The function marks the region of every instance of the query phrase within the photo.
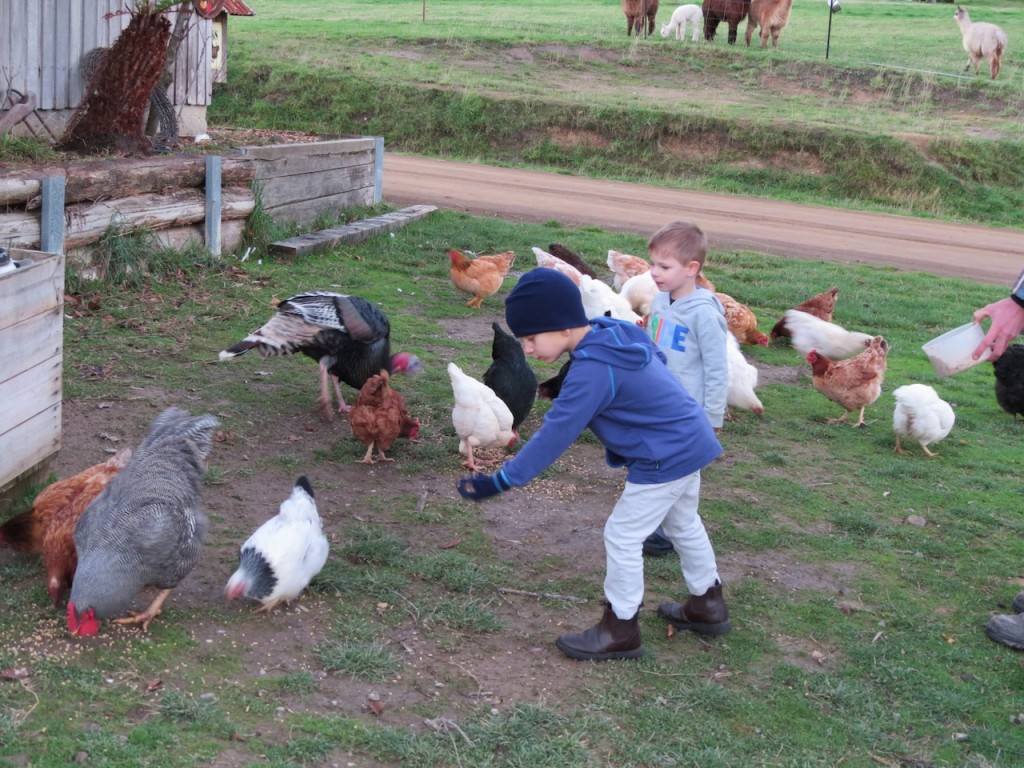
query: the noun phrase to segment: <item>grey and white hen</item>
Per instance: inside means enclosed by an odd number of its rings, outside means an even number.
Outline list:
[[[145,611],[114,620],[121,624],[141,623],[144,631],[161,610],[164,600],[198,562],[208,521],[201,505],[200,489],[218,420],[210,414],[194,417],[181,408],[168,408],[153,421],[147,435],[129,462],[84,512],[75,529],[74,538],[78,561],[68,606],[67,623],[71,634],[88,636],[98,632],[100,620],[125,613],[135,596],[147,585],[161,590]]]

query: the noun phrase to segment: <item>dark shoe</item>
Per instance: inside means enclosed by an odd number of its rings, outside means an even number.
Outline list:
[[[690,596],[685,603],[664,602],[658,608],[659,615],[666,619],[677,629],[692,631],[702,635],[721,635],[729,632],[731,628],[728,612],[722,593],[722,582],[717,582],[702,596]]]
[[[642,641],[638,621],[638,612],[630,620],[621,620],[615,614],[610,605],[606,605],[604,615],[597,624],[583,632],[563,634],[556,639],[555,644],[564,653],[571,658],[578,660],[595,660],[632,659],[641,657],[643,653]]]
[[[1019,614],[1024,613],[1024,592],[1019,592],[1014,598],[1012,602],[1012,609],[1015,613]]]
[[[991,618],[986,627],[986,633],[991,639],[1016,649],[1024,649],[1024,614],[1016,614],[1014,615],[996,615]]]
[[[661,534],[660,528],[647,537],[643,543],[643,554],[648,556],[655,557],[667,556],[675,551],[672,543],[668,538]]]

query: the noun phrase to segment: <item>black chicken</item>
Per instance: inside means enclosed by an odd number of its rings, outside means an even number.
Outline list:
[[[505,332],[498,323],[494,322],[492,326],[494,333],[492,345],[492,363],[483,376],[483,382],[507,405],[513,416],[512,429],[516,430],[530,412],[535,399],[537,388],[537,379],[527,360],[520,344],[511,334]]]
[[[1017,415],[1024,415],[1024,345],[1018,344],[1012,344],[993,364],[995,379],[995,394],[997,402],[1004,411],[1013,415],[1015,420]]]
[[[580,256],[565,246],[557,243],[549,244],[548,253],[564,261],[574,267],[580,272],[594,279],[599,279],[595,271],[588,265],[583,260]]]
[[[417,373],[423,368],[419,358],[408,353],[390,354],[390,324],[383,312],[374,304],[358,296],[322,291],[312,291],[287,298],[277,304],[275,315],[260,328],[219,354],[220,361],[240,356],[252,348],[264,356],[283,355],[299,352],[319,361],[321,392],[318,401],[327,420],[333,420],[332,401],[328,386],[329,373],[339,402],[338,412],[346,413],[350,410],[342,395],[339,379],[358,390],[372,376],[384,369],[390,372]]]
[[[544,399],[553,400],[557,398],[572,361],[571,356],[560,368],[556,375],[540,383],[537,392],[538,396]]]

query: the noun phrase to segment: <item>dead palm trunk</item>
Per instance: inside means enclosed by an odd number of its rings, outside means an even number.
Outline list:
[[[150,94],[160,82],[164,69],[170,35],[170,22],[164,14],[146,5],[134,8],[130,22],[107,52],[88,84],[85,99],[73,116],[59,144],[62,149],[87,153],[114,151],[140,152],[149,149],[149,142],[144,133],[144,120]]]

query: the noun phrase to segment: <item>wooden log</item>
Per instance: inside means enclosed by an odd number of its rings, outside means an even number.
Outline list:
[[[336,213],[347,208],[372,204],[374,187],[372,186],[352,190],[336,195],[311,201],[301,201],[279,206],[272,209],[268,208],[265,212],[277,222],[295,222],[301,224],[310,224],[321,214],[326,214]]]
[[[41,183],[39,178],[33,177],[32,178],[16,175],[0,177],[0,206],[23,205],[31,198],[39,196]]]
[[[147,229],[156,231],[174,226],[193,224],[205,220],[205,195],[197,189],[176,190],[166,195],[141,195],[121,200],[114,200],[104,203],[68,205],[65,216],[70,223],[65,234],[65,247],[69,249],[81,247],[97,240],[113,222],[128,231]],[[255,209],[255,199],[251,189],[234,187],[222,191],[222,219],[245,218]]]
[[[53,165],[13,171],[0,178],[0,205],[25,205],[30,211],[40,207],[40,181],[44,176],[62,175],[66,177],[65,200],[67,204],[100,201],[151,193],[161,193],[174,188],[203,188],[205,184],[205,158],[201,156],[106,160],[75,164]],[[249,185],[255,179],[256,165],[252,160],[239,157],[222,158],[222,184],[229,186]]]
[[[16,210],[6,213],[0,212],[0,242],[9,247],[26,248],[38,248],[40,244],[40,218],[38,213],[31,213]]]

